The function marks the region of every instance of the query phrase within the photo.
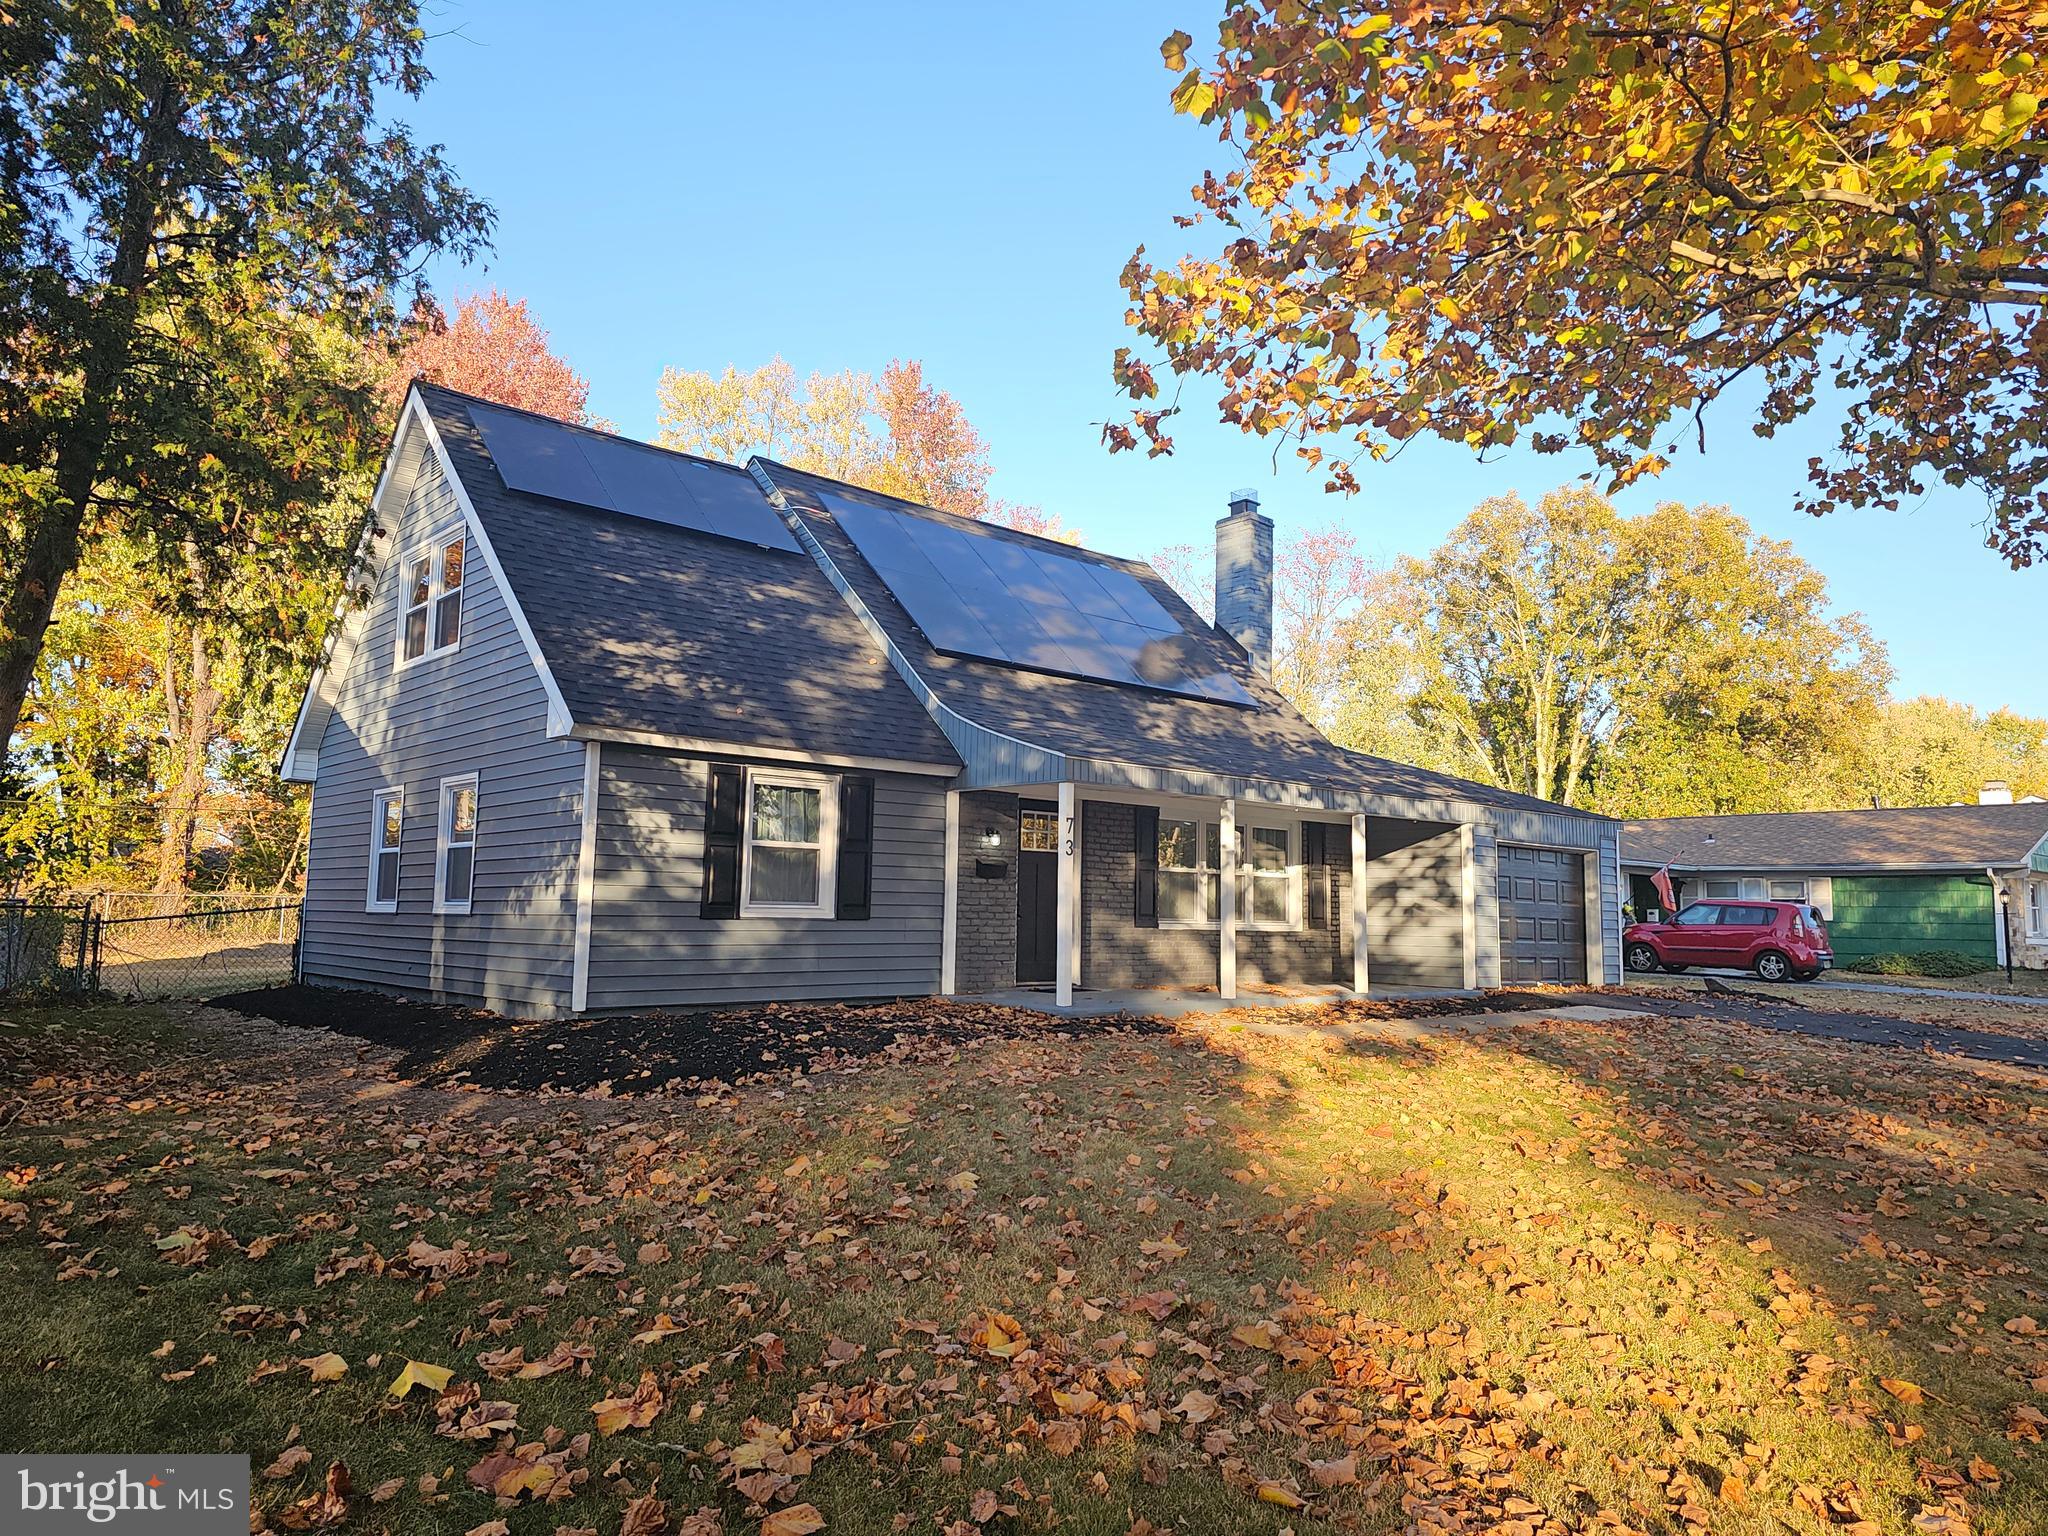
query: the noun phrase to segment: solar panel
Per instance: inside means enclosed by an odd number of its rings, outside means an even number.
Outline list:
[[[800,547],[747,475],[627,440],[573,429],[558,423],[477,403],[467,407],[507,488],[793,553]]]
[[[1255,702],[1237,679],[1220,667],[1209,644],[1188,632],[1136,577],[1116,567],[999,537],[994,533],[829,494],[820,499],[936,649],[1011,665],[1243,705]]]

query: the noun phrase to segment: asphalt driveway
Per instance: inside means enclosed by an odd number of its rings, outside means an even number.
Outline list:
[[[1720,989],[1681,999],[1667,996],[1641,995],[1613,1002],[1632,1011],[1676,1018],[1709,1018],[1864,1044],[1952,1053],[1990,1061],[2048,1071],[2048,1044],[1993,1032],[1931,1025],[1893,1017],[1838,1010],[1763,997],[1745,990]],[[1710,989],[1722,986],[1710,980]]]

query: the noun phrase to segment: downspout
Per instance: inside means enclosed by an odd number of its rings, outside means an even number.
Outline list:
[[[2004,967],[2009,987],[2013,982],[2013,961],[2010,935],[2009,894],[1991,867],[1987,866],[1984,871],[1992,889],[1994,900],[1994,919],[1996,924],[1995,943],[1996,962]]]

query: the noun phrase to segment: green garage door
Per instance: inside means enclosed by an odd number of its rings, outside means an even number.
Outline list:
[[[1952,950],[1982,960],[1987,970],[1996,963],[1994,896],[1985,878],[1953,875],[1897,875],[1833,878],[1833,916],[1827,925],[1838,965],[1882,953],[1911,953],[1935,949]]]

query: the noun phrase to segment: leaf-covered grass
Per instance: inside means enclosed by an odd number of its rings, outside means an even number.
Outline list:
[[[203,1010],[14,1010],[0,1036],[11,1118],[0,1135],[0,1302],[13,1322],[0,1353],[0,1443],[16,1449],[247,1451],[272,1525],[403,1531],[634,1529],[802,1531],[813,1508],[831,1531],[1398,1531],[1888,1532],[1919,1528],[2011,1536],[2048,1528],[2044,1249],[2048,1249],[2048,1081],[2022,1072],[1710,1024],[1552,1022],[1402,1043],[1311,1027],[1334,1012],[1242,1012],[1170,1036],[1014,1039],[905,1052],[852,1071],[691,1098],[570,1099],[409,1086],[332,1036],[288,1036]],[[437,1372],[398,1399],[389,1391],[410,1360]]]

